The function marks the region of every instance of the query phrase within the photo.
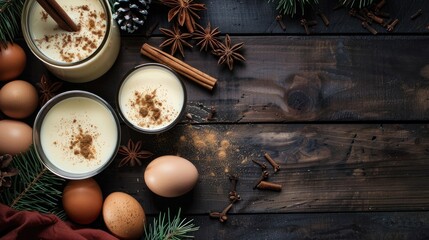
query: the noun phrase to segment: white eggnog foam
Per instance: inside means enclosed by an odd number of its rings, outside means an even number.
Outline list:
[[[51,18],[35,0],[27,0],[24,5],[21,23],[24,37],[31,51],[45,64],[48,69],[58,77],[64,80],[72,82],[85,82],[93,80],[99,77],[109,70],[115,61],[118,55],[120,47],[120,36],[119,29],[111,14],[109,3],[105,0],[56,0],[79,27],[79,30],[75,32],[68,32],[58,27],[57,23]]]
[[[33,129],[33,140],[37,154],[47,168],[56,174],[65,178],[72,179],[77,179],[86,178],[95,175],[104,169],[113,160],[119,146],[120,138],[119,121],[115,114],[113,109],[103,100],[97,96],[88,92],[80,91],[71,91],[56,96],[45,105],[37,115]]]
[[[145,133],[159,133],[167,130],[174,126],[180,119],[185,109],[186,101],[186,90],[184,85],[175,72],[162,64],[152,63],[137,66],[125,76],[118,92],[117,100],[120,115],[123,118],[127,125],[138,131]]]

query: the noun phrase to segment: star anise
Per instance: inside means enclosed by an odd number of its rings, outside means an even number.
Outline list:
[[[171,55],[174,55],[178,49],[184,58],[184,54],[183,45],[193,48],[191,47],[193,46],[184,40],[185,39],[192,37],[192,34],[188,33],[182,33],[177,25],[174,25],[172,30],[164,28],[160,28],[160,31],[165,34],[169,38],[162,43],[160,45],[161,48],[171,45]]]
[[[196,24],[197,28],[193,34],[193,39],[200,41],[195,45],[201,46],[200,51],[204,50],[207,51],[209,46],[212,50],[219,48],[219,44],[221,44],[217,37],[220,33],[219,28],[217,27],[213,29],[212,30],[211,25],[209,21],[206,28],[205,28],[198,24]]]
[[[195,11],[206,10],[205,4],[192,3],[194,0],[160,0],[163,4],[171,8],[168,14],[168,21],[171,22],[171,20],[177,16],[177,21],[181,27],[182,26],[186,25],[186,27],[190,33],[193,33],[195,28],[195,18],[200,19],[199,15]]]
[[[122,145],[119,149],[118,153],[125,156],[121,161],[120,161],[118,166],[121,167],[127,164],[128,164],[132,167],[136,165],[141,166],[142,164],[141,159],[148,158],[154,155],[150,152],[145,150],[141,150],[142,145],[142,141],[137,141],[139,142],[135,143],[130,139],[129,140],[127,146]]]
[[[12,184],[11,177],[17,175],[19,172],[20,171],[15,168],[9,167],[9,164],[12,162],[13,158],[10,154],[7,154],[0,156],[0,191],[4,188],[12,187],[11,186]]]
[[[213,53],[214,54],[218,56],[219,56],[218,64],[222,64],[226,62],[230,70],[232,70],[233,66],[234,60],[243,61],[245,61],[245,58],[240,54],[236,52],[243,47],[244,43],[242,42],[231,46],[231,41],[230,36],[226,33],[225,39],[225,43],[220,43],[219,48],[214,50]]]
[[[43,74],[41,78],[39,83],[37,83],[38,88],[39,86],[40,97],[39,102],[42,107],[48,100],[49,100],[54,96],[55,96],[57,91],[62,87],[62,83],[61,82],[57,82],[51,83],[45,75]]]

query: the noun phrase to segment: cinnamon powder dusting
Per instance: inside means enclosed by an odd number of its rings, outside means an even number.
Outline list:
[[[107,18],[104,12],[99,12],[92,10],[86,5],[81,5],[83,6],[69,7],[67,10],[71,12],[80,11],[80,16],[76,20],[79,30],[76,32],[70,32],[58,31],[55,33],[45,35],[41,38],[35,40],[39,48],[51,49],[52,48],[58,50],[59,58],[63,61],[68,63],[80,61],[91,55],[101,43],[106,31],[106,24]],[[48,14],[42,9],[41,16],[41,20],[46,22],[48,18]]]
[[[86,159],[94,159],[95,157],[95,149],[93,145],[93,138],[94,138],[90,133],[86,132],[85,133],[81,127],[79,128],[79,132],[77,135],[73,135],[72,137],[73,139],[70,143],[70,149],[74,150],[74,154],[83,156]]]
[[[172,121],[178,114],[178,112],[167,106],[167,104],[162,99],[156,89],[150,92],[143,92],[135,91],[133,99],[130,100],[130,105],[135,111],[137,113],[130,117],[137,121],[140,127],[150,128],[150,127],[166,125]]]

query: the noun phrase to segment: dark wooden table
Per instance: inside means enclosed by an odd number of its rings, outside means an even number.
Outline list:
[[[187,219],[193,219],[200,229],[195,235],[197,239],[429,239],[429,124],[429,2],[392,0],[382,9],[401,21],[392,33],[375,24],[378,34],[374,36],[362,27],[360,21],[349,16],[346,9],[332,10],[337,1],[321,0],[321,9],[328,17],[331,23],[327,28],[317,15],[311,14],[305,17],[319,21],[307,36],[298,18],[285,18],[286,31],[282,30],[276,20],[276,5],[265,0],[203,1],[209,10],[202,12],[201,22],[218,26],[223,34],[230,34],[233,43],[245,42],[243,53],[247,61],[243,64],[236,64],[233,71],[218,65],[216,57],[193,48],[185,50],[185,62],[217,78],[218,85],[211,93],[185,79],[188,95],[187,111],[193,119],[184,118],[180,124],[168,132],[157,135],[142,135],[122,125],[122,145],[130,139],[143,141],[144,149],[153,152],[155,157],[168,154],[179,155],[192,161],[198,168],[200,175],[196,188],[184,197],[173,199],[160,198],[151,193],[144,183],[143,172],[150,159],[141,167],[116,167],[120,157],[106,170],[96,177],[105,196],[114,191],[125,191],[139,200],[151,220],[162,210],[181,207]],[[169,27],[166,19],[167,9],[157,4],[153,4],[145,26],[137,34],[123,34],[121,52],[113,68],[101,78],[89,83],[79,84],[64,83],[62,90],[77,89],[87,90],[99,95],[116,107],[115,94],[122,76],[133,66],[152,61],[138,52],[144,42],[159,45],[164,39],[156,27]],[[270,180],[283,184],[282,192],[254,190],[253,186],[261,171],[251,160],[265,161],[263,155],[266,151],[280,164],[281,170],[271,176]],[[228,204],[229,174],[237,174],[239,178],[237,189],[243,200],[233,205],[226,223],[209,218],[208,212],[221,210]],[[29,51],[21,38],[20,44],[27,50],[28,64],[22,78],[37,83],[43,73],[56,80]],[[409,17],[422,8],[423,14],[413,21]],[[208,120],[212,108],[216,108],[216,114]]]

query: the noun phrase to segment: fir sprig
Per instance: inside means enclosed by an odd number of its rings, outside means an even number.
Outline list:
[[[20,31],[20,21],[23,7],[25,0],[0,0],[0,44],[5,44],[5,42],[13,42],[14,38]]]
[[[16,155],[11,164],[15,168],[20,170],[20,174],[14,177],[13,185],[9,188],[0,193],[0,201],[14,209],[19,210],[28,210],[37,211],[43,213],[52,213],[56,215],[61,219],[65,219],[65,214],[61,204],[62,191],[60,190],[65,180],[51,173],[38,159],[33,146],[26,152]]]
[[[277,3],[277,8],[276,8],[281,14],[293,16],[297,13],[298,8],[302,9],[301,10],[301,14],[304,15],[305,7],[313,5],[318,4],[318,0],[269,0],[269,2],[271,2],[276,1]]]
[[[150,240],[177,240],[185,238],[195,238],[189,234],[198,230],[199,230],[199,226],[195,226],[192,220],[186,221],[186,218],[182,219],[180,215],[181,209],[179,209],[177,214],[171,219],[170,214],[169,208],[167,214],[167,220],[165,213],[160,213],[158,217],[154,219],[152,224],[150,224],[148,228],[145,228],[145,238],[143,239]]]
[[[370,5],[375,1],[373,0],[358,0],[360,1],[352,0],[340,0],[341,4],[348,7],[354,7],[363,8]]]

